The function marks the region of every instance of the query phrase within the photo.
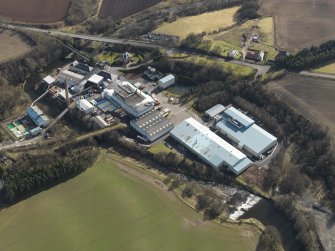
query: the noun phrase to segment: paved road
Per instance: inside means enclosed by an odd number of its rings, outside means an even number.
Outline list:
[[[123,39],[106,37],[96,36],[81,34],[75,34],[52,30],[47,30],[39,28],[24,27],[17,25],[3,25],[4,27],[12,29],[19,29],[44,33],[54,36],[62,36],[66,37],[77,38],[86,40],[104,42],[108,43],[121,44],[127,44],[139,47],[150,48],[152,49],[159,48],[163,50],[168,54],[173,53],[181,53],[198,55],[200,54],[196,52],[192,52],[175,48],[162,47],[162,46],[147,41],[135,40]],[[268,66],[259,65],[235,60],[233,60],[228,62],[235,64],[248,66],[254,68],[258,71],[257,76],[265,73],[269,70]],[[201,54],[201,55],[213,60],[220,60],[225,61],[227,60],[221,57],[211,56]]]
[[[46,33],[53,36],[62,36],[66,37],[77,38],[87,40],[102,42],[118,44],[127,44],[139,47],[152,48],[159,48],[160,46],[156,44],[150,43],[152,42],[124,39],[105,37],[95,36],[83,34],[75,34],[52,30],[47,30],[39,28],[25,27],[17,25],[2,25],[3,27],[11,29],[17,29],[29,31],[33,31],[42,33]]]
[[[305,76],[318,78],[322,78],[326,79],[335,80],[335,76],[333,75],[324,74],[320,73],[315,73],[307,71],[302,71],[298,74]]]

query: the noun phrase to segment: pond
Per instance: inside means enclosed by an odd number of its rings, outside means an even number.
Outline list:
[[[256,205],[249,209],[246,213],[242,215],[239,219],[243,219],[254,218],[260,221],[265,226],[271,225],[277,228],[281,236],[283,246],[286,251],[296,251],[303,250],[298,242],[294,237],[295,236],[292,225],[289,220],[282,215],[275,207],[273,202],[269,200],[261,199]]]

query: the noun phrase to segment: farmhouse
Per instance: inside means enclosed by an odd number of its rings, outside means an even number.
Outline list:
[[[234,147],[217,135],[211,131],[208,127],[204,126],[193,118],[188,118],[175,127],[170,133],[173,138],[188,149],[199,157],[206,163],[213,167],[213,168],[217,169],[223,166],[227,166],[233,173],[237,175],[241,173],[249,167],[253,162],[243,153]]]
[[[105,89],[102,95],[102,97],[119,106],[123,108],[126,112],[135,117],[139,117],[153,109],[155,102],[152,97],[144,93],[133,85],[126,81],[121,82],[117,81],[111,83],[111,89]]]
[[[270,149],[274,147],[277,143],[277,138],[272,135],[254,123],[256,122],[235,108],[231,106],[224,111],[220,121],[216,125],[216,129],[220,130],[220,133],[226,136],[237,144],[239,149],[244,150],[251,156],[258,157]]]
[[[131,121],[130,124],[134,129],[149,141],[152,142],[160,138],[171,131],[173,129],[174,125],[169,120],[162,116],[160,112],[155,110],[152,110],[136,119]]]
[[[28,117],[34,122],[37,126],[42,128],[48,126],[50,123],[50,121],[46,115],[36,106],[31,106],[33,107],[29,107],[26,112]]]

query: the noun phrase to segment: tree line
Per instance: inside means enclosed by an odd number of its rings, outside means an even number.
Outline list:
[[[285,68],[289,70],[295,71],[299,71],[308,69],[312,68],[329,61],[334,60],[335,56],[335,40],[331,40],[323,43],[319,46],[311,46],[313,47],[303,49],[297,53],[286,56],[280,57],[277,58],[273,67],[274,69],[278,69]]]
[[[0,201],[10,204],[41,190],[52,186],[58,183],[76,175],[84,171],[94,163],[99,152],[93,147],[80,147],[64,146],[55,152],[51,152],[38,155],[34,155],[26,154],[10,167],[4,168],[1,170],[4,182],[4,188],[0,198]]]

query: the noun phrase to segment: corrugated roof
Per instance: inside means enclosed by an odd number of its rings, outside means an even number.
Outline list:
[[[79,101],[79,105],[80,109],[83,109],[81,110],[86,111],[90,109],[94,108],[94,107],[90,102],[85,99],[80,99]]]
[[[175,76],[171,74],[168,75],[159,80],[159,82],[165,83],[175,79]]]
[[[209,109],[205,112],[205,114],[211,117],[213,117],[221,113],[225,110],[225,108],[222,104],[218,104],[213,107]]]
[[[232,136],[237,142],[241,147],[246,147],[250,149],[258,155],[262,154],[265,149],[272,144],[277,141],[277,138],[272,135],[257,125],[255,124],[247,128],[238,128],[230,122],[223,118],[220,122],[216,124],[216,128],[227,134]]]
[[[228,107],[224,112],[225,115],[227,115],[237,121],[244,126],[247,127],[253,124],[254,122],[254,120],[253,120],[235,108],[233,107]]]
[[[211,165],[217,168],[225,164],[229,166],[235,173],[239,173],[238,169],[241,168],[239,164],[245,159],[247,159],[246,155],[241,152],[217,135],[211,131],[208,127],[204,126],[193,118],[189,118],[182,122],[178,125],[171,131],[171,135],[187,147],[207,161]],[[235,170],[235,167],[239,168]]]

